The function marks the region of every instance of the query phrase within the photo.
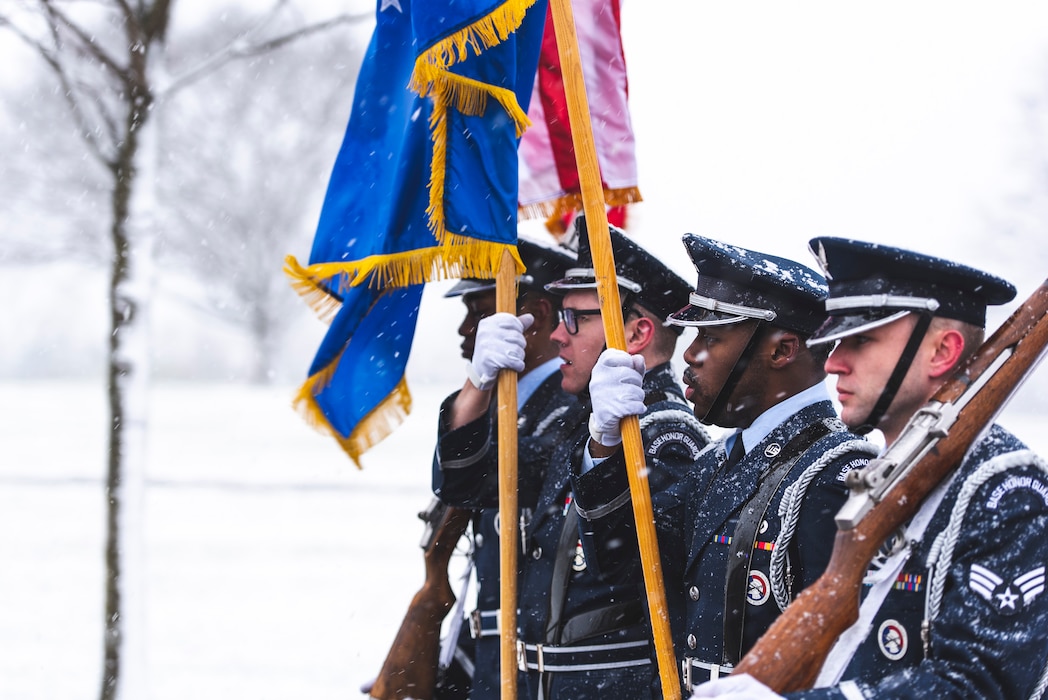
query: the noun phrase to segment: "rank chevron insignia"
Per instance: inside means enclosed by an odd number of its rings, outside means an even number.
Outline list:
[[[1045,567],[1041,566],[1019,576],[1010,582],[1006,582],[1001,576],[981,565],[972,564],[970,568],[969,587],[992,604],[999,613],[1006,615],[1015,615],[1045,590]]]

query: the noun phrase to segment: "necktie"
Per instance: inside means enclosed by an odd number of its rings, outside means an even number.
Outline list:
[[[745,450],[741,433],[736,435],[734,443],[730,453],[726,461],[725,466],[730,468],[740,462],[745,454]]]

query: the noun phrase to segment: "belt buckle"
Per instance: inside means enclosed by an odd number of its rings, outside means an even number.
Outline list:
[[[479,639],[481,636],[482,630],[480,614],[479,608],[469,613],[468,618],[470,633],[473,639]]]
[[[493,635],[496,636],[501,636],[501,609],[497,609],[493,612],[494,618],[494,632],[489,632],[489,636]],[[483,634],[483,622],[481,621],[479,626],[482,630],[481,634]],[[481,619],[478,612],[478,620]]]
[[[525,642],[518,639],[516,642],[517,662],[518,670],[525,673],[528,671],[527,666],[527,655]]]
[[[686,689],[690,692],[693,688],[693,671],[697,668],[708,672],[708,678],[705,680],[715,680],[719,678],[723,675],[729,675],[734,667],[727,665],[711,664],[700,661],[696,658],[686,656],[682,662],[682,680]]]

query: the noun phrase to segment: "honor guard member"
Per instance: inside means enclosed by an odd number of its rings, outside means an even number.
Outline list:
[[[686,306],[669,316],[668,323],[697,330],[684,355],[686,398],[694,404],[694,415],[704,424],[734,429],[700,455],[688,478],[662,493],[652,489],[671,625],[686,694],[697,683],[726,673],[767,629],[796,594],[820,575],[829,559],[835,532],[834,515],[847,497],[843,476],[852,468],[865,465],[876,449],[839,422],[825,385],[824,354],[809,350],[805,342],[824,320],[825,280],[817,273],[795,262],[688,234],[683,239],[699,278]],[[618,454],[576,477],[577,503],[594,531],[593,550],[621,557],[622,542],[634,543],[626,477]],[[603,399],[593,392],[594,414]]]
[[[440,414],[439,440],[434,463],[433,490],[442,501],[454,506],[474,509],[472,554],[477,584],[477,607],[460,628],[454,660],[436,693],[438,700],[461,697],[498,699],[501,695],[499,621],[500,579],[497,428],[492,398],[499,368],[508,368],[521,372],[518,382],[518,463],[521,507],[534,506],[537,485],[541,483],[554,445],[564,440],[584,418],[577,398],[562,389],[557,346],[549,337],[559,321],[560,298],[545,291],[544,285],[562,277],[575,262],[574,254],[567,249],[520,236],[517,249],[527,269],[518,280],[517,316],[507,313],[496,314],[495,280],[464,279],[454,286],[445,296],[461,296],[468,312],[459,329],[464,357],[470,361],[470,377],[461,390],[444,401]]]
[[[899,535],[886,543],[867,575],[855,642],[849,645],[844,634],[830,654],[813,689],[788,696],[802,698],[1041,698],[1048,683],[1048,597],[1044,593],[1048,540],[1048,465],[1003,428],[993,424],[968,452],[953,479],[932,493]],[[1013,285],[992,275],[939,258],[887,246],[838,238],[815,238],[810,245],[830,280],[829,321],[812,337],[812,343],[837,343],[825,366],[836,377],[843,421],[857,430],[880,429],[891,446],[911,417],[982,343],[987,306],[1007,303],[1016,295]],[[780,697],[748,675],[701,688],[700,697]]]
[[[518,648],[521,697],[579,699],[635,698],[648,694],[655,668],[651,661],[650,634],[639,562],[633,558],[605,571],[590,564],[582,550],[579,521],[569,476],[573,464],[580,462],[590,433],[584,416],[574,435],[555,450],[534,511],[522,529],[523,545],[518,607]],[[610,235],[619,289],[626,345],[643,366],[637,412],[643,414],[640,423],[649,478],[656,484],[678,479],[691,465],[709,438],[690,413],[670,364],[680,332],[663,324],[665,316],[686,301],[690,285],[613,226]],[[598,378],[593,368],[606,344],[590,244],[584,218],[577,219],[579,258],[576,266],[547,288],[562,295],[562,320],[552,337],[559,345],[564,389],[580,397],[589,410],[589,394]],[[604,431],[608,440],[617,439],[617,425]]]

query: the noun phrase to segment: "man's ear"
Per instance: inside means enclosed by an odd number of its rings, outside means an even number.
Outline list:
[[[654,322],[650,319],[644,316],[632,316],[627,321],[624,328],[626,336],[626,350],[631,354],[639,354],[651,344],[655,338],[656,328]]]
[[[773,344],[770,357],[771,367],[776,368],[786,367],[795,361],[804,344],[798,335],[789,331],[776,331],[768,335]]]
[[[933,378],[939,378],[956,368],[960,358],[964,355],[965,343],[963,333],[950,327],[942,330],[934,340],[935,344],[929,362],[929,376]]]
[[[522,306],[522,312],[530,313],[535,317],[535,321],[528,331],[536,332],[540,329],[552,329],[557,323],[556,312],[552,303],[549,299],[541,297],[534,297],[529,299],[526,304]]]

